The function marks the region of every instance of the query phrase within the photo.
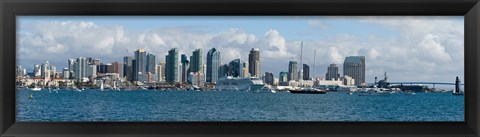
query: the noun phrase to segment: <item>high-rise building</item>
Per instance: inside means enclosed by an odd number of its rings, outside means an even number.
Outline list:
[[[36,64],[34,66],[33,74],[34,72],[34,77],[41,77],[41,69],[40,65]]]
[[[248,65],[249,64],[248,70],[250,74],[251,77],[260,77],[260,50],[257,48],[252,48],[251,52],[250,50]]]
[[[350,57],[346,57],[343,66],[344,64],[344,68],[343,71],[344,71],[343,75],[352,77],[355,81],[355,85],[357,86],[361,86],[363,82],[364,84],[365,82],[365,57],[363,56],[348,56]]]
[[[288,82],[288,74],[290,73],[286,72],[280,72],[279,75],[279,82]]]
[[[162,72],[161,65],[156,65],[155,69],[156,67],[155,75],[156,73],[156,79],[154,79],[158,82],[162,81],[161,80],[161,76]]]
[[[228,66],[228,76],[237,77],[242,77],[243,75],[243,65],[240,60],[241,59],[235,59],[231,61]]]
[[[123,77],[123,64],[119,62],[114,62],[111,64],[112,68],[111,66],[112,70],[111,73],[117,73],[119,77]]]
[[[134,77],[135,77],[134,81],[140,81],[142,82],[147,81],[147,74],[148,76],[147,69],[147,63],[148,65],[147,58],[147,54],[143,48],[136,50],[134,53],[135,64],[134,69]]]
[[[244,75],[240,76],[244,78],[249,78],[250,76],[248,65],[248,63],[244,61],[242,61],[242,66],[243,66],[242,70],[242,74]]]
[[[288,77],[288,81],[292,81],[297,80],[298,76],[297,75],[297,62],[295,61],[291,61],[289,62]]]
[[[303,80],[311,80],[310,75],[310,69],[309,65],[305,64],[303,64],[303,75],[302,73],[303,77]]]
[[[168,55],[166,55],[166,81],[172,83],[174,83],[179,82],[178,71],[179,73],[178,65],[179,67],[178,60],[178,50],[175,48],[172,49],[168,51]]]
[[[75,63],[76,63],[75,59],[69,59],[68,62],[68,67],[70,74],[70,79],[75,78],[75,74],[76,70],[75,72],[76,67],[75,69]]]
[[[220,73],[221,57],[221,53],[217,50],[214,48],[213,48],[209,50],[207,54],[207,67],[206,78],[206,82],[215,83],[216,83],[221,76],[224,76],[218,73]]]
[[[264,83],[271,85],[275,84],[274,83],[274,77],[273,73],[269,72],[265,72],[264,79]]]
[[[164,61],[160,61],[159,63],[161,67],[161,75],[159,76],[162,76],[158,79],[161,81],[165,81],[166,77],[166,63]]]
[[[228,66],[227,64],[224,64],[220,66],[219,69],[219,73],[218,71],[219,77],[219,79],[223,77],[228,76],[228,69],[229,71]]]
[[[184,54],[182,54],[181,57],[181,82],[186,82],[188,81],[189,73],[190,75],[189,70],[189,61],[186,55]]]
[[[86,58],[82,57],[78,57],[80,58],[77,58],[77,60],[75,64],[75,74],[77,82],[83,82],[83,78],[87,77],[86,76],[87,61]]]
[[[194,49],[192,56],[190,56],[190,72],[197,72],[201,73],[204,71],[202,70],[203,66],[202,58],[203,50],[201,49],[196,49],[195,51]]]
[[[133,76],[133,57],[131,56],[125,56],[123,62],[123,76],[129,81],[134,81]]]
[[[23,68],[22,67],[17,65],[16,68],[16,76],[24,76],[23,72]]]
[[[97,74],[96,72],[97,72],[96,68],[98,67],[92,63],[93,64],[87,65],[87,66],[85,74],[85,77],[89,79],[91,81],[92,81],[96,78]]]
[[[155,73],[155,64],[156,66],[155,59],[156,61],[155,56],[156,58],[155,54],[149,53],[148,52],[147,57],[146,72],[149,72],[153,74]]]
[[[51,67],[50,65],[50,74],[52,78],[55,78],[55,75],[57,71],[56,72],[56,67],[52,65]]]
[[[69,68],[64,68],[62,72],[62,78],[67,79],[71,78],[70,77],[70,73]]]
[[[326,76],[326,80],[337,80],[340,78],[339,69],[338,71],[338,66],[335,64],[330,64],[327,70]]]
[[[44,78],[48,78],[46,79],[50,78],[49,61],[48,63],[48,61],[44,61],[44,63],[42,63],[41,68],[41,77]]]

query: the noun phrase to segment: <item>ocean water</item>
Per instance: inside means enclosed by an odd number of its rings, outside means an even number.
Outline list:
[[[360,96],[356,94],[351,95],[343,93],[330,92],[326,94],[294,94],[286,92],[273,93],[263,93],[223,91],[156,91],[152,90],[126,91],[108,91],[86,90],[82,92],[63,90],[57,92],[45,90],[41,91],[17,90],[16,103],[16,121],[137,121],[258,121],[464,121],[464,96],[454,96],[450,93],[417,93],[413,95],[408,95],[401,93],[397,93],[386,96]]]

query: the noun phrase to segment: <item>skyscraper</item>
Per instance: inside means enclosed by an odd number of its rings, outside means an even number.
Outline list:
[[[123,62],[123,76],[129,81],[134,81],[133,74],[133,57],[131,56],[125,56]]]
[[[165,81],[166,75],[166,63],[164,61],[160,61],[159,63],[161,67],[161,74],[159,80],[161,81]]]
[[[326,76],[326,80],[337,80],[341,77],[340,76],[338,69],[338,66],[335,64],[330,64],[330,65],[327,70]]]
[[[274,81],[274,77],[273,73],[269,72],[265,72],[264,81],[266,84],[273,85]]]
[[[248,67],[248,63],[244,61],[243,61],[241,62],[243,67],[242,70],[243,75],[241,77],[245,78],[249,78],[250,77],[249,73],[250,75]]]
[[[168,51],[168,55],[166,57],[166,81],[172,83],[174,83],[179,82],[178,73],[178,65],[179,67],[178,60],[178,51],[176,48],[172,48],[172,49]]]
[[[33,74],[34,72],[34,77],[41,77],[41,69],[40,65],[36,64],[34,66]]]
[[[186,82],[188,81],[189,73],[190,75],[189,70],[189,61],[186,55],[184,54],[182,54],[181,57],[181,67],[182,65],[181,72],[181,82]]]
[[[149,53],[148,52],[147,57],[146,71],[147,73],[150,72],[152,74],[156,73],[155,72],[155,64],[156,66],[155,61],[156,60],[155,57],[156,57],[155,54]]]
[[[75,78],[75,63],[76,63],[75,59],[69,59],[68,62],[68,67],[70,74],[70,79]]]
[[[70,73],[69,68],[64,68],[62,72],[62,78],[67,79],[71,78],[70,77]]]
[[[147,60],[147,54],[144,49],[138,49],[138,50],[134,52],[135,66],[134,65],[135,69],[134,76],[135,77],[134,81],[140,81],[142,82],[147,80]]]
[[[297,80],[298,76],[297,75],[297,62],[295,61],[291,61],[289,62],[288,77],[288,81]]]
[[[57,70],[56,72],[56,67],[52,65],[51,67],[50,65],[50,74],[52,78],[56,78],[55,73],[56,75]]]
[[[309,65],[305,64],[303,64],[303,80],[310,80],[310,69]]]
[[[348,56],[350,57],[346,57],[344,63],[344,67],[343,72],[344,70],[344,76],[348,76],[352,77],[355,81],[355,85],[358,86],[362,85],[362,83],[365,83],[365,57],[363,56]]]
[[[82,57],[78,57],[80,58],[77,58],[77,60],[75,64],[75,74],[77,82],[82,82],[84,77],[86,77],[86,74],[87,62],[86,58]]]
[[[217,50],[214,48],[213,48],[209,50],[207,54],[207,67],[206,82],[216,83],[220,77],[222,75],[219,75],[220,71],[221,59],[221,53]]]
[[[50,76],[49,63],[48,61],[44,61],[44,63],[42,63],[41,68],[41,77],[44,78],[49,78]]]
[[[119,77],[123,77],[123,64],[119,62],[114,62],[110,65],[112,66],[112,71],[110,72],[117,73]]]
[[[260,52],[258,48],[252,48],[249,55],[249,60],[248,64],[249,64],[248,70],[252,78],[253,77],[259,77],[260,75]]]
[[[280,72],[279,75],[279,82],[288,82],[288,74],[290,73],[286,72]]]
[[[202,56],[203,50],[201,49],[196,49],[195,51],[194,49],[192,56],[190,56],[190,72],[197,72],[201,73],[203,72],[202,68],[203,68]]]
[[[242,77],[243,75],[243,66],[240,60],[241,59],[235,59],[231,61],[228,66],[228,76],[237,77]]]
[[[223,77],[228,76],[228,72],[229,68],[228,70],[228,64],[222,64],[224,65],[220,65],[218,75],[219,73],[219,79]]]

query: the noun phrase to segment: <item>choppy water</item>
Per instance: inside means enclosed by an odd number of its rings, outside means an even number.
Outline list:
[[[397,93],[387,96],[359,96],[355,94],[351,95],[344,93],[312,94],[293,94],[286,92],[282,92],[274,94],[268,93],[237,92],[221,91],[108,91],[86,90],[82,92],[63,90],[58,92],[17,90],[17,121],[464,121],[464,96],[454,96],[450,93],[418,93],[414,95],[406,95],[402,93]],[[29,98],[30,94],[34,98]]]

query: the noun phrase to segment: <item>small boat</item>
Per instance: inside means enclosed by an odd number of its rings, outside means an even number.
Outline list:
[[[29,99],[33,99],[33,95],[31,93],[29,96]]]
[[[41,91],[42,89],[43,88],[36,87],[31,89],[33,91]]]
[[[290,90],[289,89],[290,93],[299,94],[326,94],[327,92],[328,91],[324,90],[313,88],[301,88],[297,89]]]

